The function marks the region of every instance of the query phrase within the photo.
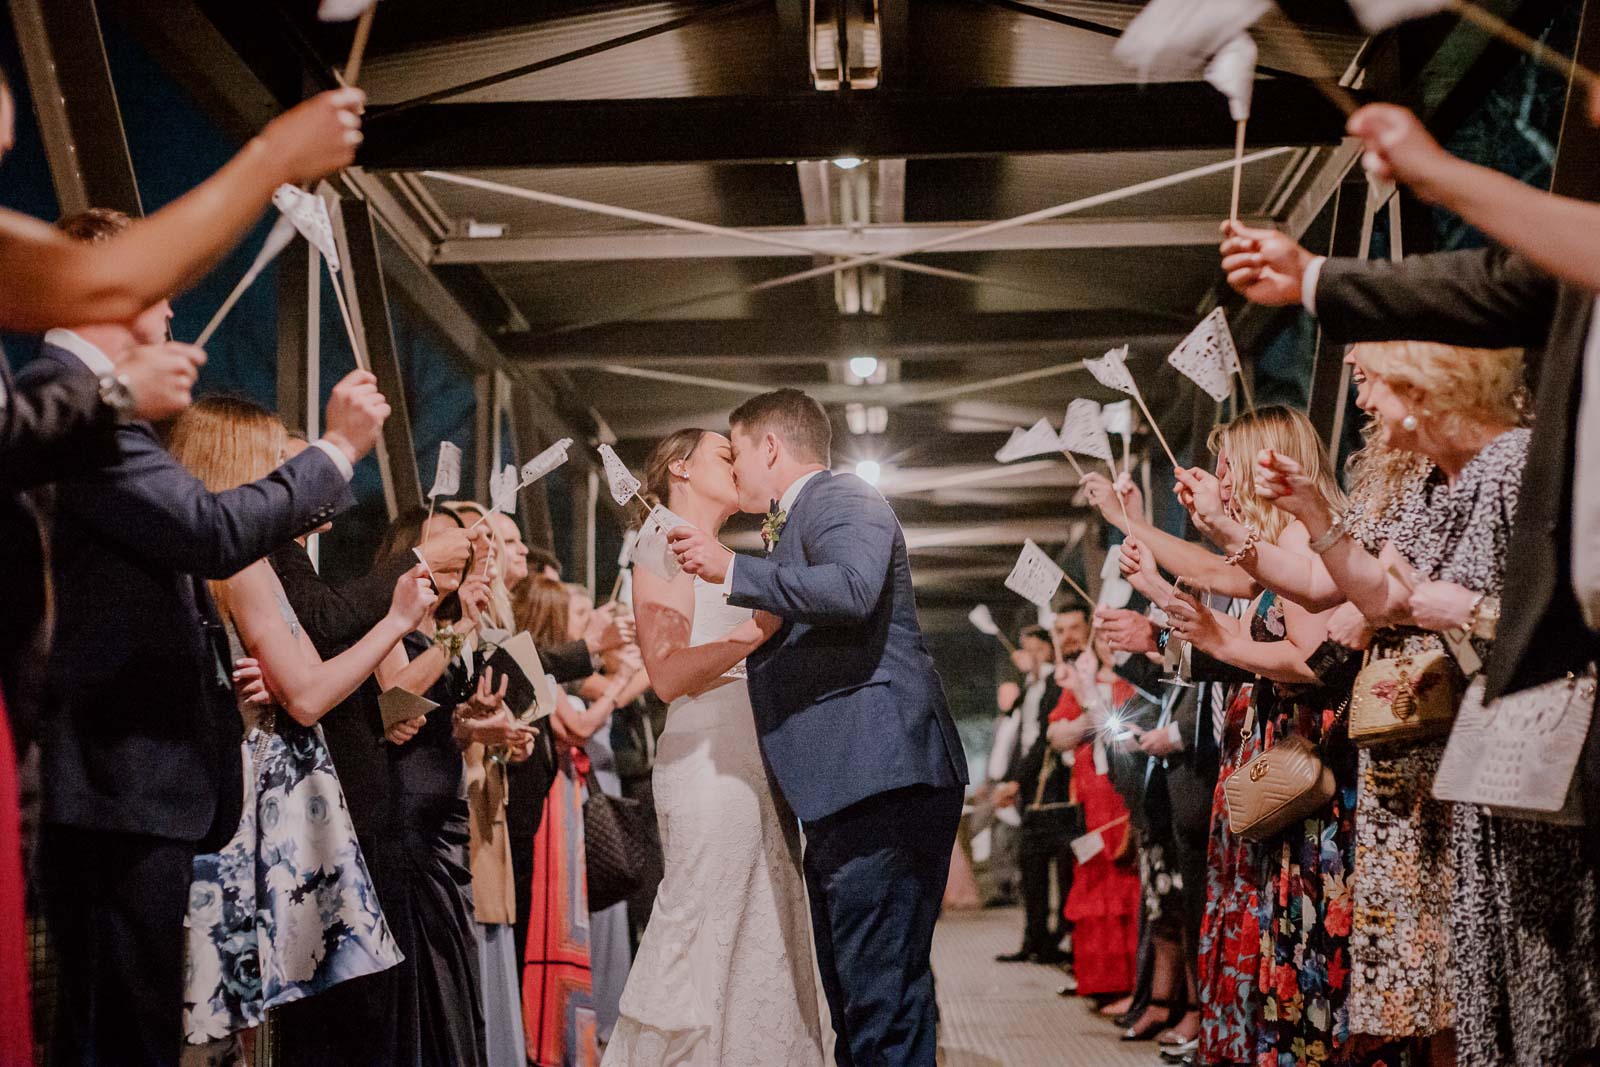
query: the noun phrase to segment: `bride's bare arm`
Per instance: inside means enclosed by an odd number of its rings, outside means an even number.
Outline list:
[[[635,609],[639,642],[648,674],[658,696],[668,703],[682,696],[697,695],[717,685],[724,674],[776,631],[778,620],[761,612],[721,640],[696,646],[690,646],[695,607],[693,577],[684,573],[669,581],[643,568],[636,568],[634,582]]]

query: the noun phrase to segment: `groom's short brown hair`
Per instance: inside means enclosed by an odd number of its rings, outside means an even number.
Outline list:
[[[797,460],[831,466],[832,428],[828,416],[816,400],[799,389],[784,388],[753,397],[738,407],[729,417],[730,428],[758,436],[770,432],[783,441]]]

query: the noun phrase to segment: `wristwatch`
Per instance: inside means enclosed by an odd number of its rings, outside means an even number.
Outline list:
[[[119,422],[127,422],[133,419],[136,403],[135,398],[126,375],[108,373],[98,378],[99,394],[101,401],[114,411]]]

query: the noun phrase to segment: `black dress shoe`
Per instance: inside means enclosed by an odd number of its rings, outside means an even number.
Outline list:
[[[1034,955],[1030,950],[1023,949],[1013,953],[997,955],[995,958],[995,962],[1009,963],[1034,962]]]
[[[1069,963],[1073,960],[1071,954],[1062,951],[1058,948],[1050,948],[1032,954],[1035,962],[1045,965],[1057,966]]]

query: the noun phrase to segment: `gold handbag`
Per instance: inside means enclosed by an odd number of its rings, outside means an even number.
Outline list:
[[[1223,784],[1229,828],[1235,835],[1252,840],[1263,840],[1304,819],[1331,802],[1337,788],[1333,772],[1322,761],[1315,746],[1304,737],[1292,735],[1274,742],[1273,746],[1235,770]],[[1252,732],[1255,710],[1253,703],[1243,731],[1246,738]]]
[[[1390,657],[1372,658],[1370,651],[1354,683],[1350,711],[1349,736],[1353,742],[1362,747],[1442,736],[1448,733],[1460,704],[1464,680],[1454,662],[1442,648],[1422,652],[1400,651]]]

